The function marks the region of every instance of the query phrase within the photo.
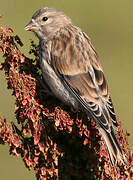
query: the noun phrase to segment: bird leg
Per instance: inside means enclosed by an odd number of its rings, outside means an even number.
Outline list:
[[[54,96],[52,92],[47,85],[43,78],[39,77],[37,77],[38,82],[39,82],[43,89],[41,90],[44,94],[45,93],[50,96]]]

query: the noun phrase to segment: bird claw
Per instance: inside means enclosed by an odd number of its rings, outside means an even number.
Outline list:
[[[47,85],[43,79],[39,77],[37,77],[37,79],[42,87],[43,89],[41,91],[46,94],[52,96],[54,96],[52,92]]]
[[[73,113],[77,113],[78,111],[79,110],[75,109],[72,105],[71,110]]]

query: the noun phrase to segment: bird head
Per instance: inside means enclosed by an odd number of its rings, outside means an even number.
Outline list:
[[[31,20],[26,26],[24,29],[28,31],[32,31],[36,34],[39,39],[44,39],[50,37],[56,33],[59,29],[68,25],[72,23],[70,18],[63,13],[64,12],[58,11],[54,8],[50,7],[45,7],[41,9],[40,9],[34,13]]]

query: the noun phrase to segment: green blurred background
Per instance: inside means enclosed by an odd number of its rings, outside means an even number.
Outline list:
[[[14,33],[19,35],[24,43],[24,47],[19,49],[28,55],[28,51],[30,44],[30,39],[36,39],[32,33],[24,31],[24,27],[29,21],[34,12],[38,9],[45,6],[51,6],[63,11],[72,18],[74,24],[81,27],[91,38],[94,46],[100,57],[106,77],[108,81],[109,87],[116,111],[119,118],[122,122],[124,130],[126,130],[132,134],[133,130],[133,123],[132,119],[133,107],[132,103],[133,101],[133,33],[133,0],[83,0],[44,0],[46,1],[38,0],[24,0],[20,1],[16,0],[1,0],[0,7],[0,14],[5,15],[1,22],[14,30]],[[18,180],[30,180],[35,179],[34,174],[30,172],[25,168],[23,163],[20,159],[15,157],[9,156],[8,150],[8,146],[4,146],[0,145],[0,179],[3,180]],[[9,121],[15,121],[14,112],[14,103],[15,99],[11,95],[11,91],[6,89],[6,83],[4,73],[0,71],[0,110],[3,114]],[[133,147],[133,140],[132,142],[133,134],[129,139],[130,147]],[[0,55],[0,62],[4,61],[3,60]]]

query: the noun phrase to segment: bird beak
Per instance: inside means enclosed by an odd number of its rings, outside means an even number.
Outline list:
[[[32,19],[25,27],[24,29],[27,31],[38,31],[39,29],[39,27],[38,27],[36,22]]]

